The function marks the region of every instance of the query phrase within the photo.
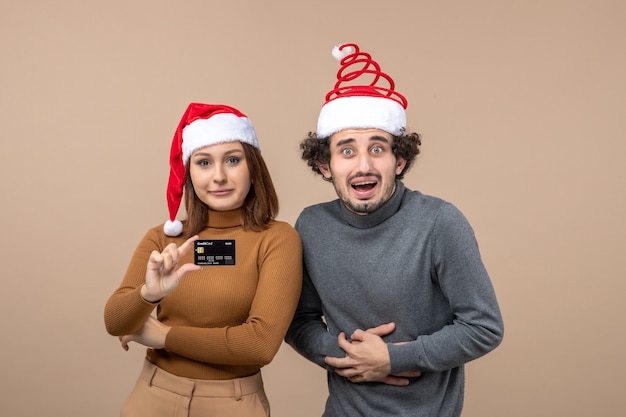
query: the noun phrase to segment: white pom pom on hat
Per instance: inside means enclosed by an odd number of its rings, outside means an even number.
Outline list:
[[[332,51],[332,55],[336,60],[340,61],[347,56],[354,53],[355,51],[354,47],[353,47],[349,45],[338,45],[334,47]]]
[[[233,107],[221,104],[190,103],[182,117],[176,130],[173,139],[170,152],[170,172],[166,194],[169,216],[163,227],[164,233],[169,236],[177,236],[181,234],[183,228],[182,224],[176,217],[182,199],[185,180],[185,167],[190,157],[194,151],[203,147],[226,142],[238,141],[249,144],[260,150],[254,127],[248,117]]]
[[[183,226],[181,221],[176,219],[174,220],[167,220],[164,225],[163,230],[164,228],[164,233],[168,236],[177,236],[181,234],[182,232]]]
[[[353,43],[346,43],[334,47],[332,51],[333,57],[340,61],[341,66],[337,73],[337,81],[333,89],[327,93],[325,102],[319,114],[316,133],[319,138],[324,138],[344,129],[355,128],[377,128],[395,135],[402,135],[406,129],[406,110],[408,103],[405,97],[395,90],[395,85],[393,79],[381,70],[379,64],[372,59],[371,55],[360,51],[359,46]]]

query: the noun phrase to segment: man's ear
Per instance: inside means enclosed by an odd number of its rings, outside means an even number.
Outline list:
[[[396,169],[395,171],[396,175],[399,175],[402,171],[406,165],[407,162],[406,161],[404,158],[398,157],[396,163]]]
[[[327,163],[318,163],[317,166],[320,171],[325,178],[329,180],[330,179],[332,178],[332,175],[330,171],[329,167]]]

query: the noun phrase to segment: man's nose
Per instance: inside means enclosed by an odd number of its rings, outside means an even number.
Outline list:
[[[362,172],[369,172],[370,170],[371,164],[370,157],[368,154],[364,154],[359,157],[359,170]]]

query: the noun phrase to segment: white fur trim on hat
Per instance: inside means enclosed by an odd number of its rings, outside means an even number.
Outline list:
[[[316,135],[320,138],[328,137],[335,133],[345,129],[358,128],[377,128],[396,136],[402,135],[406,129],[406,112],[402,105],[395,100],[383,97],[365,96],[347,96],[334,99],[324,104],[319,115]]]
[[[194,151],[203,147],[220,143],[235,141],[239,141],[250,144],[258,149],[260,148],[253,125],[249,119],[245,117],[239,117],[232,113],[221,113],[210,116],[212,117],[195,120],[183,128],[182,135],[183,140],[182,144],[183,160],[186,163]]]

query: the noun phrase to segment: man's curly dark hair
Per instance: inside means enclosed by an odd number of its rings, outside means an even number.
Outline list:
[[[318,164],[328,164],[330,161],[330,137],[318,138],[315,132],[309,132],[307,137],[300,143],[301,157],[314,172],[321,175]],[[411,167],[416,157],[420,152],[421,139],[418,133],[410,133],[400,136],[393,136],[392,150],[396,158],[403,158],[407,162],[400,174],[396,175],[396,179],[403,179],[405,174]],[[323,176],[325,180],[331,181]]]

